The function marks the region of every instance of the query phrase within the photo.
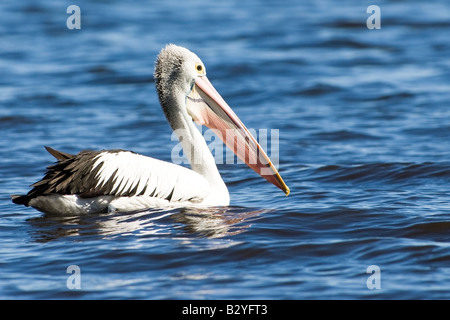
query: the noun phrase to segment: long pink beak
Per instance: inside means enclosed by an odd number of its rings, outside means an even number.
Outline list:
[[[273,164],[267,155],[256,140],[245,126],[212,85],[206,76],[200,76],[195,79],[195,84],[187,97],[186,104],[188,111],[192,118],[198,123],[204,125],[213,130],[230,149],[243,161],[256,172],[264,178],[282,190],[288,196],[290,191]]]

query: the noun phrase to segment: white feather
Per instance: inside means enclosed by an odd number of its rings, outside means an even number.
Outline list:
[[[126,151],[112,153],[108,152],[102,153],[96,157],[96,161],[93,167],[102,166],[98,172],[96,178],[98,181],[95,188],[102,188],[110,179],[115,171],[115,182],[112,188],[112,195],[116,194],[120,195],[131,191],[137,186],[136,194],[140,194],[146,186],[144,196],[148,196],[152,195],[157,198],[166,198],[172,193],[172,201],[186,201],[193,199],[200,201],[206,198],[209,192],[209,184],[205,178],[199,174],[193,171],[178,165]]]
[[[106,151],[96,156],[93,170],[101,165],[96,177],[96,188],[102,188],[110,179],[115,172],[116,179],[112,189],[112,194],[90,198],[83,198],[76,195],[60,195],[56,194],[36,197],[30,201],[30,206],[44,212],[56,214],[79,214],[110,211],[124,211],[139,210],[154,207],[203,206],[210,204],[210,186],[206,179],[199,174],[184,167],[127,151],[115,152]],[[137,185],[136,196],[119,196],[123,193],[133,190]],[[145,194],[140,195],[145,188]],[[167,199],[171,192],[171,198]]]

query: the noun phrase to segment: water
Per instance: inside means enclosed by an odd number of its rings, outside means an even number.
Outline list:
[[[450,3],[442,1],[377,2],[381,9],[381,29],[369,30],[366,26],[368,2],[232,1],[210,4],[198,1],[145,2],[139,1],[76,1],[81,9],[81,30],[67,30],[67,3],[25,0],[0,2],[0,201],[0,299],[418,299],[450,299],[450,107]],[[117,213],[69,217],[47,216],[35,210],[11,204],[10,195],[27,192],[28,185],[40,179],[53,160],[42,146],[47,145],[73,154],[83,149],[124,148],[169,161],[175,143],[159,106],[152,76],[154,61],[159,50],[169,41],[187,47],[198,54],[207,66],[209,79],[250,129],[280,129],[280,172],[292,192],[289,198],[243,165],[218,165],[231,193],[231,207],[206,210],[151,210],[135,213]],[[81,272],[81,289],[68,289],[68,266],[77,264]],[[366,269],[373,264],[380,268],[380,278],[372,279]],[[380,283],[382,289],[368,289],[367,280]]]

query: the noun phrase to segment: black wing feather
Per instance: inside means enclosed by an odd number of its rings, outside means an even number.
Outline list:
[[[82,151],[76,155],[73,155],[56,150],[49,147],[45,147],[49,153],[56,158],[58,162],[48,167],[45,175],[43,179],[31,185],[32,188],[27,195],[12,195],[12,201],[17,204],[22,204],[27,206],[31,199],[42,195],[59,194],[77,194],[87,196],[94,196],[101,195],[100,190],[95,190],[96,182],[95,177],[102,165],[101,164],[94,168],[95,158],[104,151]],[[118,152],[122,150],[113,150],[109,152]]]

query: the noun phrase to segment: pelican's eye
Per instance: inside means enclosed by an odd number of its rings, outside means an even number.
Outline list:
[[[204,74],[204,68],[202,64],[198,63],[196,63],[195,68],[198,74]]]

